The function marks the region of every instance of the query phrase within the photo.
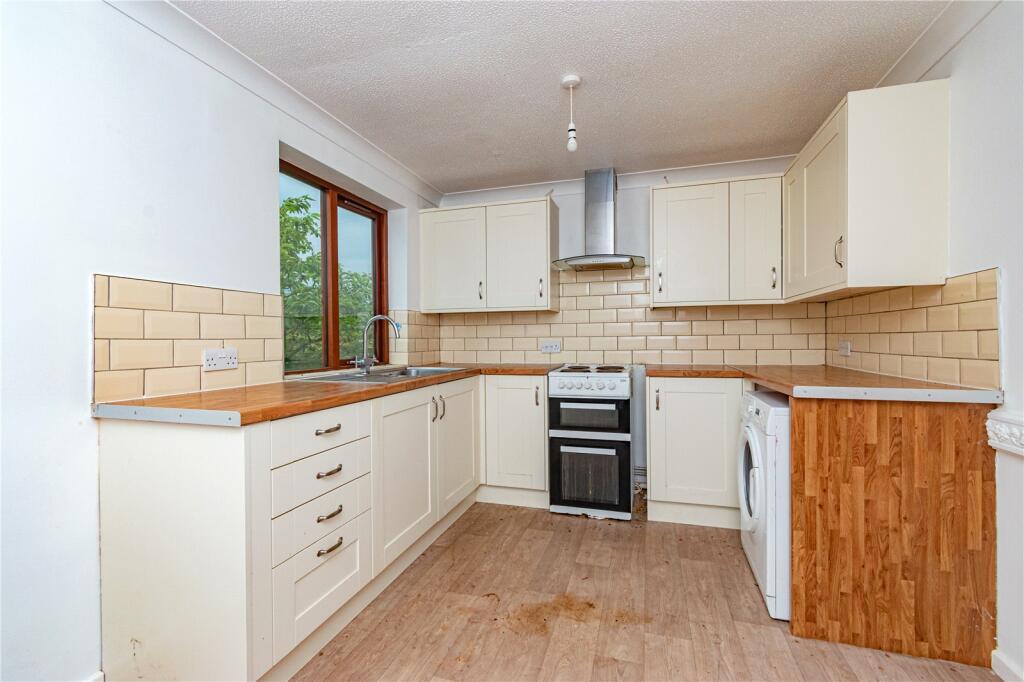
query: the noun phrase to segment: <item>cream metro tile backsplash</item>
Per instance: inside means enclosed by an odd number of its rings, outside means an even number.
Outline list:
[[[99,402],[280,381],[283,377],[282,302],[279,295],[235,291],[101,275],[94,277],[94,401]],[[238,347],[239,368],[231,370],[201,372],[203,348]]]
[[[827,364],[884,374],[983,388],[1000,388],[998,334],[997,272],[993,269],[948,279],[944,286],[923,286],[898,288],[831,301],[827,305]],[[835,349],[840,341],[851,341],[853,351],[849,357],[840,356]]]
[[[781,305],[735,305],[649,309],[649,268],[644,267],[628,270],[561,272],[560,312],[440,314],[440,361],[445,362],[553,363],[558,362],[742,364],[825,364],[825,303]],[[563,348],[559,354],[541,354],[539,345],[545,340],[559,340]]]

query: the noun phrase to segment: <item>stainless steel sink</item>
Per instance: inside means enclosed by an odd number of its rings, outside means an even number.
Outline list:
[[[346,372],[313,376],[300,379],[302,381],[340,382],[367,383],[392,383],[419,378],[441,375],[462,370],[464,368],[452,367],[403,367],[377,370],[364,374],[360,373]]]

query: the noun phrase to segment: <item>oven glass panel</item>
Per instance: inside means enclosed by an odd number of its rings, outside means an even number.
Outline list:
[[[620,501],[619,464],[615,448],[587,447],[575,445],[560,445],[561,479],[561,503],[570,505],[576,503],[583,505],[590,503],[618,505]]]
[[[601,402],[566,399],[558,399],[557,404],[558,415],[556,428],[563,429],[579,428],[583,429],[607,431],[618,431],[620,424],[620,407],[618,402],[614,401]]]

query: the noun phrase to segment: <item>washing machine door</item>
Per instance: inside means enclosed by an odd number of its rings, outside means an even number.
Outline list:
[[[766,502],[764,458],[762,451],[762,440],[751,425],[747,424],[742,428],[739,440],[739,450],[737,458],[737,476],[740,510],[740,531],[756,532],[762,528],[765,522],[764,506]]]

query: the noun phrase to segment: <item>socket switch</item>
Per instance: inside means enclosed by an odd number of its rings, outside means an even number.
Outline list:
[[[202,371],[212,371],[238,368],[238,355],[237,348],[233,347],[204,349]]]

